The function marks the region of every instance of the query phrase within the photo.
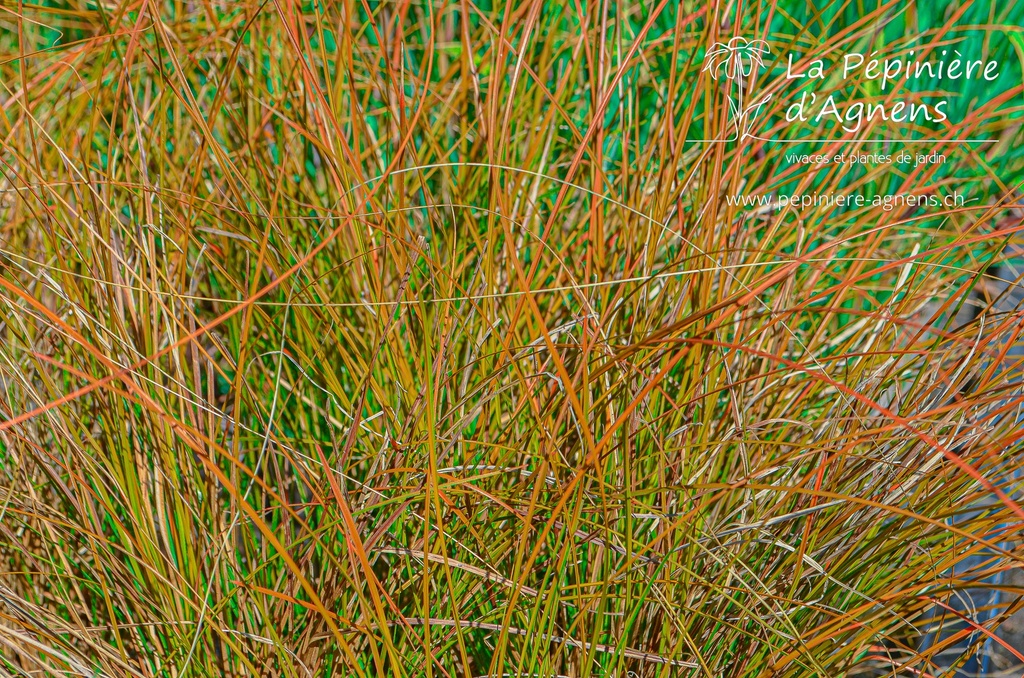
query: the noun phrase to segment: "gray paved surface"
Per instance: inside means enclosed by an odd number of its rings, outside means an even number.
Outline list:
[[[941,675],[965,678],[1024,675],[1024,663],[998,641],[975,635],[935,657]],[[990,276],[979,288],[979,301],[982,306],[981,319],[987,323],[1000,322],[1024,307],[1024,248],[1014,244],[1005,253],[1000,265],[989,270]],[[984,581],[991,587],[964,590],[950,601],[951,605],[978,622],[990,622],[1016,602],[1019,596],[1024,596],[1024,569],[1017,568]],[[1024,339],[1018,339],[1011,348],[1003,366],[1011,380],[1021,385],[1006,396],[1019,403],[1024,397],[1024,382],[1018,362],[1024,359]],[[997,629],[996,635],[1017,652],[1024,655],[1024,609],[1014,614]],[[924,637],[922,650],[964,628],[964,624],[947,615],[936,617],[941,629]],[[990,556],[981,555],[975,558],[968,558],[956,568],[958,574],[991,563]],[[1023,524],[1013,541],[1002,544],[1007,548],[1019,547],[1024,534]],[[1012,417],[1019,425],[1024,426],[1024,416],[1019,408],[1005,416]],[[1020,496],[1021,481],[1007,478],[1005,488],[1011,491],[1014,486]],[[980,645],[981,651],[965,659],[968,647]],[[968,310],[960,314],[974,315]]]

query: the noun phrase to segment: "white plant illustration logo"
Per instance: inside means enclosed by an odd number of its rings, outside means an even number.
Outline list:
[[[764,39],[748,40],[742,37],[733,37],[727,43],[717,42],[705,54],[703,72],[710,72],[713,79],[717,80],[720,72],[730,81],[736,81],[737,97],[734,101],[730,92],[729,103],[737,133],[736,140],[740,141],[749,135],[754,120],[762,108],[771,98],[771,93],[744,108],[744,91],[750,84],[757,70],[764,67],[763,55],[772,54],[769,45]]]

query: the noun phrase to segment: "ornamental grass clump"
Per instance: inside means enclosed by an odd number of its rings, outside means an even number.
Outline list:
[[[1017,52],[1024,8],[1014,3],[773,3],[311,2],[88,1],[9,5],[0,18],[0,676],[743,676],[946,675],[981,651],[992,670],[1024,660],[1013,626],[1023,593],[1011,575],[1022,563],[1019,270],[1022,82]],[[852,133],[830,118],[786,120],[801,91],[786,78],[786,56],[805,68],[816,55],[951,49],[1000,63],[998,78],[890,83],[884,89],[858,71],[813,83],[813,94],[880,105],[944,97],[947,121],[862,120]],[[706,69],[708,51],[740,44],[753,54]],[[980,588],[1001,592],[984,611],[965,603]],[[836,163],[842,154],[892,155],[892,162]],[[945,154],[944,163],[898,160],[902,152]],[[796,204],[793,195],[862,197]]]

